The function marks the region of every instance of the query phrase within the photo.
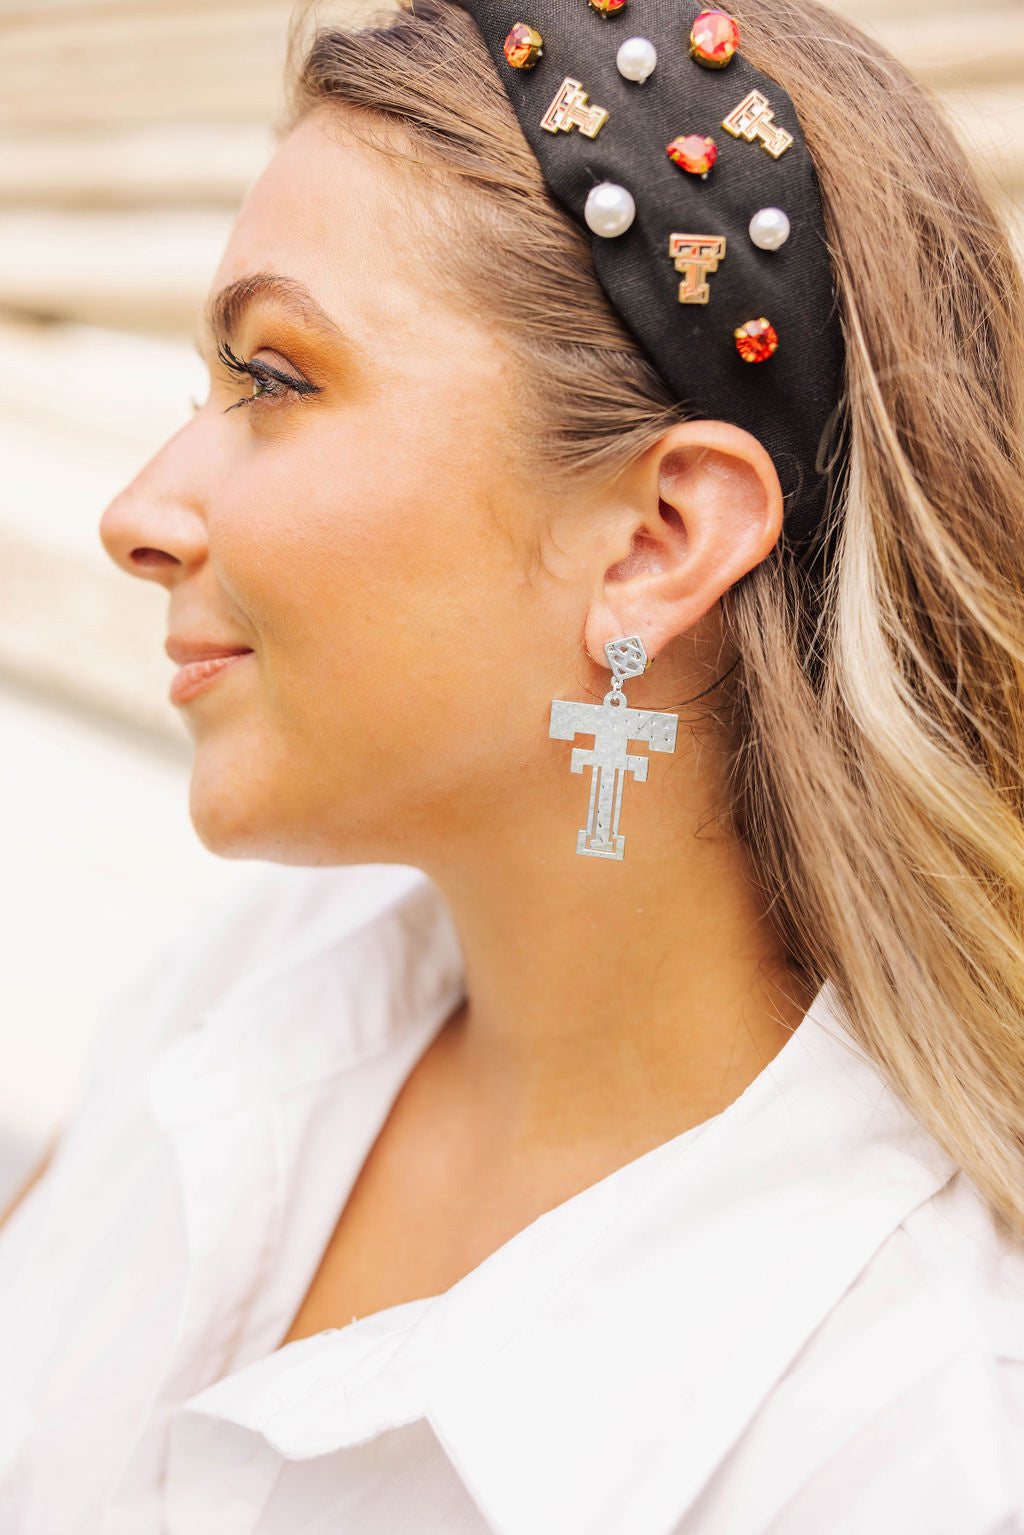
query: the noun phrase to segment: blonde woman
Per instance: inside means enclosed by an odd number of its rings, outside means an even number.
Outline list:
[[[208,849],[275,865],[168,944],[158,964],[125,980],[74,1117],[0,1237],[0,1527],[23,1535],[1020,1535],[1024,1528],[1024,628],[1023,295],[1005,233],[935,104],[878,46],[812,0],[752,0],[708,20],[692,2],[553,0],[520,17],[493,1],[418,0],[363,31],[323,30],[299,45],[279,148],[238,214],[202,323],[210,396],[103,515],[102,541],[123,571],[166,588],[173,693],[195,741],[190,814]]]

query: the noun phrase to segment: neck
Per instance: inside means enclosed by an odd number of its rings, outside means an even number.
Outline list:
[[[437,883],[450,907],[465,958],[468,1004],[454,1023],[450,1051],[489,1113],[503,1114],[512,1133],[537,1144],[616,1136],[626,1152],[667,1139],[723,1110],[769,1064],[805,1014],[814,994],[788,960],[755,892],[746,853],[710,816],[714,793],[702,758],[700,775],[678,763],[651,761],[649,782],[625,789],[621,826],[627,841],[622,861],[576,854],[576,834],[586,817],[588,786],[584,774],[551,775],[531,805],[518,804],[503,826],[493,819],[476,848],[452,830],[432,859],[416,859]]]

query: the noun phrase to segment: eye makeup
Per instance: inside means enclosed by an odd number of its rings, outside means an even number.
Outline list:
[[[320,393],[320,387],[300,378],[288,374],[266,363],[254,360],[245,360],[237,357],[226,340],[220,339],[217,343],[216,355],[223,368],[236,377],[249,377],[253,382],[253,394],[241,397],[225,409],[231,410],[241,406],[249,406],[261,400],[283,400],[291,394],[301,399]]]

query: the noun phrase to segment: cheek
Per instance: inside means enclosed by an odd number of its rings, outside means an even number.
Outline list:
[[[523,575],[491,511],[496,487],[484,483],[467,455],[424,453],[419,434],[373,447],[371,433],[341,435],[337,428],[319,440],[305,434],[301,443],[276,442],[232,477],[208,524],[210,561],[224,590],[250,623],[259,655],[262,703],[289,739],[313,741],[321,753],[335,738],[343,742],[356,729],[367,749],[394,752],[412,729],[424,747],[445,716],[475,709],[474,689],[485,695],[507,658],[494,656],[496,606],[507,605]]]

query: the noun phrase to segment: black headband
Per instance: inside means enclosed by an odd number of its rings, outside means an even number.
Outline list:
[[[687,0],[461,0],[478,25],[553,197],[588,231],[587,198],[600,183],[614,185],[591,199],[590,217],[600,222],[600,201],[605,198],[604,228],[629,217],[629,192],[636,212],[622,234],[592,234],[594,265],[605,294],[675,396],[700,418],[721,418],[747,429],[762,442],[775,462],[785,497],[784,531],[794,550],[807,552],[821,533],[844,453],[839,407],[845,358],[816,174],[789,94],[745,60],[737,24],[722,11],[707,11]],[[656,49],[656,66],[646,79],[627,78],[616,63],[621,43],[638,34]],[[632,46],[634,78],[649,63],[650,49]],[[755,244],[749,224],[764,209],[755,231],[762,245]],[[667,145],[686,138],[670,158]]]

